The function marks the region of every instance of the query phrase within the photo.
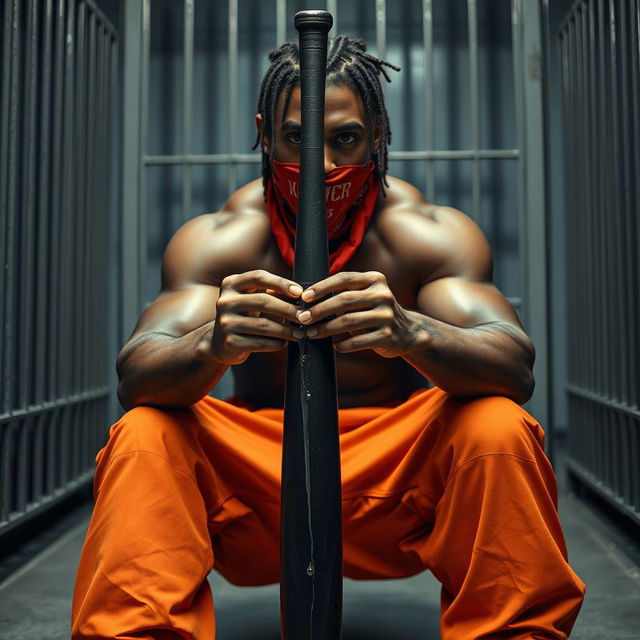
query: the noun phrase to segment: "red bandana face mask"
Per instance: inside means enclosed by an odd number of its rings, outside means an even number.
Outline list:
[[[361,244],[363,237],[376,205],[379,189],[373,173],[375,165],[372,161],[365,165],[346,165],[335,168],[325,175],[328,240],[344,239],[336,249],[329,254],[329,270],[332,275],[340,270],[353,255]],[[285,262],[292,267],[294,259],[295,228],[298,205],[298,190],[300,174],[299,164],[273,161],[272,177],[267,186],[265,198],[273,232],[278,248]]]
[[[335,168],[325,175],[325,185],[328,228],[328,234],[330,241],[341,235],[347,214],[362,194],[367,179],[372,175],[375,165],[372,161],[363,165],[344,165]],[[297,216],[300,173],[300,165],[296,163],[281,163],[273,160],[273,172],[274,184],[277,190],[286,201],[291,212]]]

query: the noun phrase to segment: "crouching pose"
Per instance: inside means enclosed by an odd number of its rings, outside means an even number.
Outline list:
[[[292,278],[301,119],[298,48],[291,42],[274,51],[262,84],[256,120],[264,177],[237,190],[219,212],[195,217],[175,232],[164,255],[162,291],[142,316],[118,358],[119,398],[126,412],[111,429],[108,443],[98,454],[94,488],[95,506],[79,566],[73,602],[73,639],[212,640],[215,636],[214,607],[207,576],[214,567],[235,585],[260,585],[279,581],[280,484],[286,345],[292,341],[332,336],[337,359],[343,509],[344,575],[357,579],[401,578],[429,569],[441,583],[442,640],[567,639],[580,608],[586,587],[570,567],[557,511],[557,492],[554,472],[543,450],[543,428],[522,406],[532,395],[534,348],[511,306],[492,282],[492,255],[479,227],[461,211],[428,202],[412,185],[387,175],[387,145],[391,136],[379,77],[393,66],[368,54],[364,42],[339,35],[328,53],[324,138],[331,276],[303,290]],[[235,381],[235,395],[224,402],[206,395],[231,365]],[[304,312],[295,304],[300,298],[312,306]]]

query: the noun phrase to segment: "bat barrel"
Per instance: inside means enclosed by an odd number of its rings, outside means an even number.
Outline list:
[[[340,640],[342,624],[342,556],[341,479],[335,356],[331,338],[310,341],[306,337],[298,343],[291,343],[288,350],[282,462],[281,539],[281,629],[283,640]],[[328,276],[328,252],[324,173],[324,100],[326,73],[327,34],[334,20],[326,11],[304,11],[295,15],[294,23],[299,32],[302,117],[300,160],[300,178],[294,266],[294,279],[305,287]]]

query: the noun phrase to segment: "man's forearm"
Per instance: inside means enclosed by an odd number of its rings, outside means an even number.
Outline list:
[[[505,323],[492,323],[470,328],[462,328],[436,320],[418,312],[408,311],[412,326],[413,343],[403,356],[405,360],[436,385],[453,395],[465,396],[482,395],[504,395],[523,405],[531,396],[535,385],[532,371],[535,352],[531,343],[524,333]]]
[[[125,346],[118,358],[117,369],[120,380],[118,388],[118,396],[124,409],[128,410],[139,405],[176,406],[189,406],[204,397],[223,375],[227,366],[208,356],[202,344],[210,339],[213,321],[181,337],[177,337],[157,332],[142,335],[135,342]]]

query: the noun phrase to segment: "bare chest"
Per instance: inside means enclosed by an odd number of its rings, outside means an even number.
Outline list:
[[[389,359],[383,358],[371,350],[365,350],[348,354],[336,354],[337,378],[341,406],[361,406],[380,403],[408,395],[411,391],[426,385],[426,381],[409,365],[401,358]],[[359,249],[342,271],[379,271],[386,276],[388,285],[402,307],[415,310],[417,292],[420,285],[420,274],[402,265],[402,260],[392,254],[379,234],[373,230],[366,234]],[[286,349],[280,352],[265,354],[254,354],[243,364],[234,368],[237,394],[258,406],[273,406],[273,398],[281,398],[284,386]],[[275,242],[271,242],[264,254],[249,267],[264,269],[272,273],[292,279],[292,269],[282,260]]]

